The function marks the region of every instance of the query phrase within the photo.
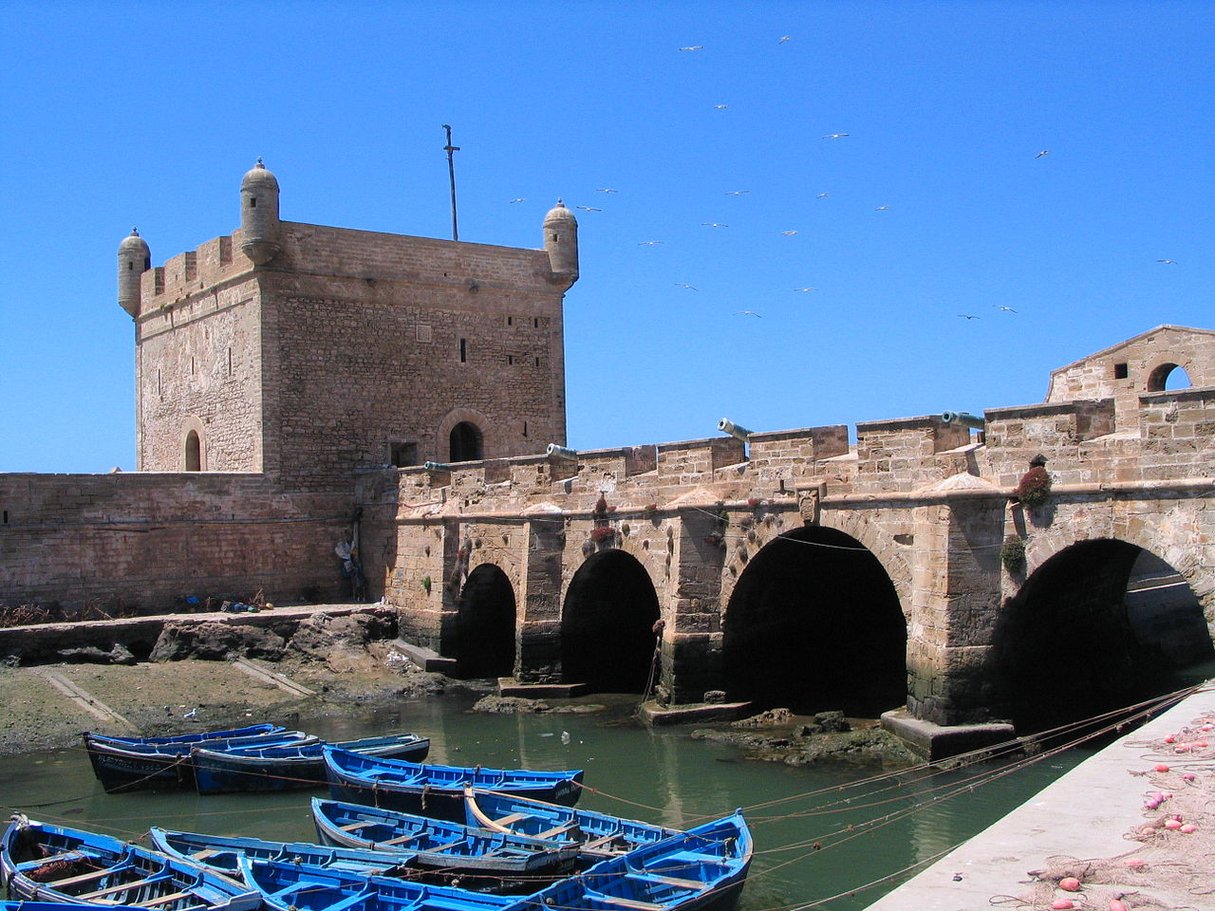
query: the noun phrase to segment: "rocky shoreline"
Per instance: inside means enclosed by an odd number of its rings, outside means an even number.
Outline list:
[[[96,624],[72,624],[60,632],[42,629],[38,644],[7,629],[7,655],[0,668],[0,756],[77,746],[82,730],[153,735],[244,724],[253,718],[306,727],[309,718],[396,706],[403,699],[458,697],[475,703],[474,711],[502,713],[611,713],[621,711],[619,700],[594,696],[544,700],[497,696],[493,680],[460,680],[424,669],[398,647],[391,610],[369,608],[340,615],[321,608],[289,621],[285,616],[253,624],[205,617],[167,618],[142,661],[128,644],[101,636]],[[777,709],[737,722],[689,729],[690,738],[734,744],[747,759],[802,765],[825,759],[879,760],[884,764],[912,764],[919,760],[896,738],[877,728],[874,722],[845,721],[837,712],[805,718]],[[14,642],[26,645],[26,657],[15,650]],[[69,699],[64,686],[84,695]],[[250,677],[250,663],[265,673]],[[39,663],[29,663],[28,654],[38,655]]]

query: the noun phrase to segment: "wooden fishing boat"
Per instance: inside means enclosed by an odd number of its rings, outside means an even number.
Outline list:
[[[193,786],[193,769],[189,751],[197,746],[220,750],[248,747],[322,742],[318,738],[300,731],[279,730],[226,737],[144,743],[133,737],[128,741],[88,732],[84,733],[84,743],[93,771],[107,793],[120,792],[143,788],[173,788]]]
[[[34,821],[19,814],[13,817],[0,842],[0,868],[10,899],[83,905],[133,906],[170,911],[256,911],[262,897],[238,881],[189,862],[106,835]]]
[[[267,911],[420,911],[496,911],[515,906],[515,897],[433,885],[380,876],[364,876],[340,869],[311,867],[280,861],[258,860],[243,855],[239,861],[244,882],[259,892]]]
[[[739,812],[642,847],[599,862],[585,872],[561,880],[518,901],[509,911],[622,911],[733,911],[737,907],[753,855],[753,842],[745,820]]]
[[[538,801],[514,795],[465,787],[465,824],[542,839],[556,838],[575,841],[583,860],[597,860],[630,851],[637,847],[679,834],[679,830],[599,812]]]
[[[331,797],[338,801],[363,804],[459,822],[465,819],[463,788],[467,786],[516,794],[567,806],[574,805],[580,796],[583,770],[544,771],[520,769],[500,769],[422,764],[368,757],[327,746],[324,753]]]
[[[319,841],[325,844],[414,854],[420,866],[518,880],[544,876],[553,877],[570,870],[579,856],[577,844],[571,840],[545,840],[468,826],[463,824],[363,805],[313,798],[311,806]]]
[[[215,749],[202,744],[190,750],[196,790],[203,795],[228,792],[269,791],[322,787],[327,783],[322,741],[286,745],[238,747],[227,749]],[[420,762],[426,757],[430,746],[429,739],[409,732],[332,743],[335,747],[368,756]]]
[[[113,743],[125,746],[161,746],[175,744],[193,744],[205,740],[216,740],[247,736],[257,736],[285,731],[285,727],[269,723],[258,723],[237,728],[217,730],[196,731],[173,735],[142,737],[111,735],[98,732],[84,732],[86,744],[93,740]]]
[[[272,841],[240,836],[223,836],[170,830],[154,826],[149,829],[147,839],[157,851],[202,865],[233,878],[241,879],[238,857],[245,856],[263,860],[275,860],[324,868],[338,868],[366,875],[374,874],[394,876],[417,865],[409,853],[367,850],[310,843]]]

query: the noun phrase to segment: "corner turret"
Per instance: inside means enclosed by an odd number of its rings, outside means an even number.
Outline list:
[[[549,257],[551,270],[553,274],[552,280],[556,283],[564,283],[567,288],[579,279],[578,243],[577,238],[578,224],[573,214],[559,198],[555,207],[546,214],[543,225],[544,241],[544,248]]]
[[[151,267],[150,247],[139,234],[137,228],[133,228],[131,233],[120,244],[118,251],[118,303],[133,319],[138,317],[141,303],[141,275]]]
[[[280,252],[279,186],[274,174],[265,167],[259,157],[256,165],[244,175],[241,186],[241,250],[255,265],[262,265],[274,258]]]

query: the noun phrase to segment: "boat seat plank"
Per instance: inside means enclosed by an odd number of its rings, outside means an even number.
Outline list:
[[[466,838],[462,837],[448,843],[436,846],[434,848],[428,849],[434,852],[440,852],[447,851],[453,848],[464,844]]]
[[[356,821],[348,824],[337,826],[341,831],[348,832],[354,831],[368,825],[368,821]]]
[[[203,860],[214,856],[223,852],[219,849],[213,848],[205,848],[198,851],[190,853],[190,857],[196,860]]]
[[[531,814],[524,812],[515,812],[499,818],[493,819],[493,823],[497,825],[508,826],[514,823],[522,820],[528,818]]]
[[[190,897],[191,892],[182,891],[161,896],[157,898],[141,902],[141,907],[155,907],[173,902],[185,898]]]
[[[582,849],[593,849],[603,847],[612,843],[622,837],[620,833],[612,833],[594,839],[583,842],[581,846]]]
[[[656,873],[638,871],[635,875],[643,877],[648,880],[677,887],[698,890],[704,889],[706,885],[704,881],[670,876]]]
[[[578,822],[570,822],[545,830],[532,837],[542,839],[551,838],[557,835],[569,833],[569,832],[578,828]]]
[[[382,847],[387,846],[398,847],[423,837],[426,833],[418,832],[392,838],[383,842],[376,843]]]
[[[55,880],[45,884],[57,890],[67,886],[74,885],[101,878],[116,871],[115,867],[109,867],[59,880]]]
[[[122,883],[89,893],[84,894],[72,897],[81,900],[89,900],[128,890],[145,886],[165,877],[163,875],[153,876]]]

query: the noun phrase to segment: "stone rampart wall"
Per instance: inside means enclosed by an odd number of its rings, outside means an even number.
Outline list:
[[[349,534],[351,514],[349,496],[287,494],[261,475],[116,473],[108,475],[0,474],[0,604],[51,603],[75,607],[92,602],[135,609],[171,610],[184,597],[251,598],[260,590],[268,600],[293,603],[307,596],[328,600],[346,599],[333,546]]]

